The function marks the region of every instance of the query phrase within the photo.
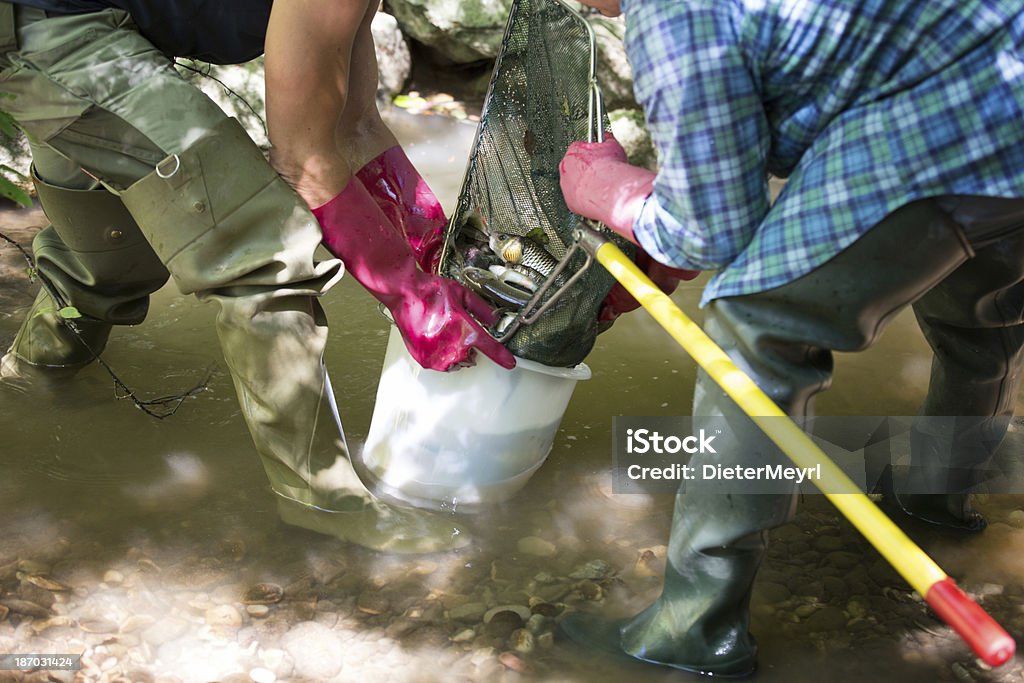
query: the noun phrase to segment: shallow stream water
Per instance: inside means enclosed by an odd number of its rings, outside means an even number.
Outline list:
[[[674,672],[588,653],[559,637],[553,626],[564,609],[614,616],[635,613],[659,595],[673,497],[610,494],[612,416],[688,415],[695,369],[683,351],[642,311],[628,316],[602,337],[587,360],[594,377],[578,385],[548,460],[516,499],[464,519],[476,543],[456,553],[415,558],[381,556],[281,524],[218,350],[213,324],[214,309],[167,287],[154,296],[150,316],[142,326],[116,330],[103,357],[143,397],[175,393],[199,383],[210,369],[209,387],[161,422],[116,399],[110,378],[100,367],[89,367],[68,383],[0,384],[0,606],[0,653],[86,652],[87,666],[76,680],[143,681],[680,681]],[[761,647],[759,681],[1024,681],[1020,657],[996,671],[988,670],[915,598],[901,579],[821,496],[806,496],[795,520],[772,533],[772,544],[754,593],[752,629]],[[931,555],[1015,635],[1024,634],[1024,496],[990,497],[979,504],[992,525],[981,537],[950,540],[919,529],[911,531]],[[928,383],[929,352],[910,315],[902,315],[874,349],[838,358],[834,387],[817,403],[820,415],[913,415]],[[324,302],[331,324],[328,361],[350,445],[358,447],[367,433],[388,328],[372,299],[348,277]],[[453,205],[475,128],[449,119],[395,114],[392,125],[447,208]],[[0,343],[7,346],[34,294],[13,251],[0,245]],[[533,620],[529,637],[510,623],[484,623],[484,612],[497,605],[529,605],[532,598],[555,616]],[[0,217],[0,230],[28,237],[39,212],[16,212]],[[674,299],[694,317],[703,279],[682,284]],[[1017,424],[1002,450],[1015,457],[1024,440]],[[42,575],[66,590],[33,579]]]

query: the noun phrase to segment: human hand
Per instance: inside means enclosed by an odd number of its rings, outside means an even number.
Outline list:
[[[568,208],[577,214],[600,221],[619,234],[631,241],[636,242],[632,229],[633,222],[653,188],[655,173],[628,163],[624,150],[612,136],[608,135],[602,143],[576,142],[571,144],[560,164],[560,185]]]
[[[486,332],[481,323],[490,326],[496,322],[497,314],[487,302],[457,282],[440,276],[421,273],[407,296],[402,297],[388,306],[409,352],[417,362],[425,368],[444,371],[472,365],[476,349],[502,367],[510,369],[516,366],[515,358],[511,352]]]

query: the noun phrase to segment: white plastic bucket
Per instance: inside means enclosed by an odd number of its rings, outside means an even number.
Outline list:
[[[437,507],[443,505],[473,505],[503,501],[521,489],[546,458],[577,381],[591,378],[590,369],[583,363],[574,368],[555,368],[519,358],[515,370],[505,370],[478,352],[475,366],[446,373],[424,369],[409,356],[398,330],[392,326],[368,436],[361,457],[364,472],[378,491],[415,505]]]

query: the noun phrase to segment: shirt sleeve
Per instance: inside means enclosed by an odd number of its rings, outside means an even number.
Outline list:
[[[735,259],[747,245],[770,207],[766,168],[770,139],[766,115],[738,39],[731,14],[732,3],[673,0],[632,0],[628,3],[626,48],[634,71],[634,87],[659,156],[660,167],[652,192],[632,226],[639,242],[655,259],[675,267],[704,270],[720,269]]]

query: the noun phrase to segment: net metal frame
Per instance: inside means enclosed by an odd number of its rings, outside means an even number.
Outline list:
[[[439,273],[460,281],[460,236],[474,214],[484,217],[487,231],[525,237],[540,228],[548,241],[543,247],[558,263],[497,338],[518,356],[550,365],[571,366],[581,361],[591,349],[598,332],[597,313],[614,280],[604,269],[594,267],[593,258],[578,246],[575,233],[582,219],[568,209],[560,191],[558,166],[570,143],[576,140],[603,141],[607,120],[597,76],[597,41],[589,21],[566,0],[514,0],[493,71],[457,203],[446,230]],[[603,227],[591,224],[632,255],[632,245]]]

